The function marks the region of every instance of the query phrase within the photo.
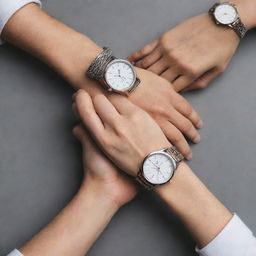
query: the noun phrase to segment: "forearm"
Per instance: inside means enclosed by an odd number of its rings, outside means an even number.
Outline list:
[[[203,247],[211,241],[226,225],[232,217],[232,215],[228,209],[219,201],[216,198],[203,184],[195,175],[186,164],[181,164],[177,170],[173,180],[166,185],[160,186],[156,189],[157,194],[166,202],[173,211],[177,214],[196,240],[198,246]]]
[[[21,253],[26,256],[54,256],[58,255],[67,256],[84,256],[108,223],[117,210],[117,206],[112,201],[107,199],[100,194],[93,192],[95,188],[83,185],[79,192],[76,196],[64,210],[45,228],[39,233],[29,242],[20,249]]]
[[[50,66],[70,83],[75,89],[82,88],[86,89],[90,92],[95,90],[99,90],[100,87],[85,76],[85,73],[92,61],[102,50],[97,44],[84,35],[70,28],[62,23],[51,17],[35,4],[28,4],[15,13],[5,26],[2,36],[4,40],[28,52],[37,57]]]

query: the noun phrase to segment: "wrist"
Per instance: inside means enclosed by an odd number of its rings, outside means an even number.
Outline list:
[[[235,4],[238,10],[239,17],[240,17],[242,22],[244,23],[245,27],[249,30],[255,27],[256,25],[256,1],[254,0],[230,0],[231,3]],[[221,0],[221,2],[226,2],[229,0]]]
[[[171,182],[156,188],[156,192],[162,200],[166,202],[168,205],[183,222],[195,238],[198,247],[203,247],[209,243],[226,225],[232,217],[231,213],[206,187],[185,163],[181,163],[176,172]]]
[[[110,190],[111,188],[107,187],[103,179],[98,179],[94,177],[91,177],[87,175],[83,182],[81,186],[78,194],[81,195],[82,198],[86,198],[90,199],[91,204],[94,205],[101,205],[102,208],[112,216],[117,212],[122,205],[118,202],[118,197],[115,193]]]

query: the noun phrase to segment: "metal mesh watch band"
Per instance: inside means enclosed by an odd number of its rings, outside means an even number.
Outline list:
[[[165,152],[169,154],[174,160],[177,164],[177,167],[179,163],[184,160],[184,156],[173,146],[174,147],[167,148],[163,150]],[[155,186],[155,184],[153,184],[146,180],[143,174],[142,168],[141,168],[136,177],[137,182],[139,182],[144,188],[148,190],[152,190]]]
[[[232,27],[240,38],[241,40],[244,37],[247,31],[246,27],[245,26],[242,22],[240,18],[238,18],[234,23],[229,26]]]
[[[103,51],[95,58],[89,67],[86,73],[87,76],[92,79],[95,80],[101,81],[104,73],[105,67],[106,69],[107,64],[115,58],[111,49],[107,47],[103,47]]]

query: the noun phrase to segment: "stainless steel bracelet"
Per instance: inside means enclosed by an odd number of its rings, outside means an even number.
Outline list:
[[[175,148],[177,147],[172,146],[174,147],[171,147],[164,150],[172,157],[173,157],[176,162],[179,163],[184,160],[184,156]]]
[[[241,39],[246,35],[247,31],[246,27],[245,26],[242,22],[240,18],[238,18],[235,22],[230,25],[230,27],[234,29],[237,34],[240,38]]]
[[[94,80],[101,81],[104,73],[104,71],[108,63],[114,59],[116,59],[115,58],[111,49],[107,47],[103,47],[103,50],[93,61],[86,72],[86,75],[90,78]]]

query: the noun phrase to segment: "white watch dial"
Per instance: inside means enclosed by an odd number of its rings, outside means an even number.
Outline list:
[[[173,159],[167,154],[165,153],[157,152],[152,154],[144,161],[142,170],[144,176],[146,180],[153,184],[163,184],[170,180],[174,173],[175,168]]]
[[[216,7],[214,14],[217,21],[221,23],[222,24],[226,25],[231,24],[237,19],[238,15],[235,7],[227,3],[225,3]]]
[[[129,62],[124,60],[123,60],[118,59],[113,61],[107,66],[105,75],[105,79],[111,88],[116,90],[121,91],[129,90],[134,84],[136,79],[136,75],[133,68]]]

